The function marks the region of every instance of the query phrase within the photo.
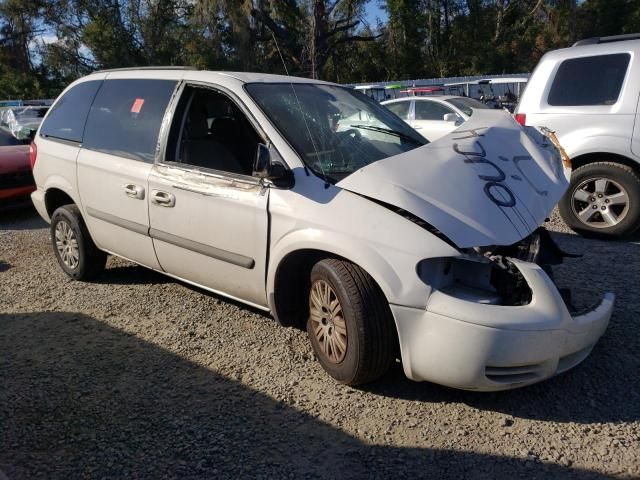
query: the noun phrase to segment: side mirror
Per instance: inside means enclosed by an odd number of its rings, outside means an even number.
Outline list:
[[[270,174],[271,164],[271,155],[269,149],[266,145],[259,142],[254,163],[254,176],[261,178],[268,178]]]
[[[255,162],[254,163],[254,173],[253,175],[259,178],[268,180],[276,186],[282,188],[291,188],[294,184],[294,177],[292,172],[279,161],[273,161],[269,147],[263,144],[258,144]]]
[[[443,119],[444,121],[449,122],[456,122],[459,116],[454,113],[446,113],[448,114],[444,114]]]

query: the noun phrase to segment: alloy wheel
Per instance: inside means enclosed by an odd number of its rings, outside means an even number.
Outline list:
[[[55,236],[56,248],[63,263],[70,269],[75,269],[79,263],[79,251],[77,238],[75,233],[69,224],[64,220],[60,220],[57,224],[55,230]]]
[[[571,204],[574,215],[584,224],[594,228],[610,228],[620,223],[626,215],[629,209],[629,196],[626,190],[616,181],[606,178],[591,178],[582,182],[572,192]]]
[[[321,351],[329,361],[336,364],[342,362],[346,356],[348,343],[347,330],[342,307],[338,298],[332,287],[325,280],[317,280],[312,284],[309,298],[310,310],[310,316],[312,323],[312,331],[316,338]]]

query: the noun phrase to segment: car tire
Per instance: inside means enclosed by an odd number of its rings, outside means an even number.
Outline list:
[[[59,207],[53,212],[51,223],[51,237],[54,253],[61,267],[67,275],[76,280],[89,280],[95,277],[103,271],[106,263],[107,254],[98,249],[92,239],[77,206],[72,204]]]
[[[349,385],[356,385],[369,382],[383,375],[388,369],[393,360],[397,344],[397,336],[390,308],[382,292],[371,276],[358,266],[350,262],[336,259],[326,259],[316,263],[311,272],[309,294],[309,317],[307,321],[307,332],[319,362],[326,372],[338,382]]]
[[[610,162],[598,162],[585,165],[575,170],[572,174],[569,188],[559,203],[559,212],[566,224],[574,231],[585,236],[599,238],[619,238],[632,234],[640,225],[640,179],[635,171],[626,165]]]

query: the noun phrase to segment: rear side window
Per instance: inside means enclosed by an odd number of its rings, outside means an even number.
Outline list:
[[[102,80],[83,82],[73,87],[68,91],[58,100],[50,111],[40,130],[40,135],[46,137],[51,137],[81,143],[83,138],[83,131],[89,110],[96,93],[102,83]]]
[[[552,106],[574,106],[611,105],[617,102],[631,56],[626,53],[616,54],[595,56],[571,59],[562,62],[557,72],[550,90],[547,103]]]
[[[406,101],[401,102],[397,102],[385,105],[386,107],[403,120],[407,120],[409,116],[410,104],[412,102]]]
[[[92,106],[87,121],[83,144],[84,148],[147,162],[153,162],[161,123],[166,109],[178,82],[171,80],[128,79],[105,80]]]
[[[415,120],[436,120],[443,121],[445,114],[454,113],[451,109],[439,103],[427,100],[422,100],[420,101],[416,100],[415,105]]]

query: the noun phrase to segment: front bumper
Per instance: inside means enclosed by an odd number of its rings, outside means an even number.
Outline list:
[[[614,295],[608,292],[596,308],[572,317],[555,286],[539,265],[518,261],[514,261],[533,292],[532,302],[523,306],[503,306],[478,303],[471,298],[436,291],[431,295],[426,310],[396,305],[390,305],[398,328],[403,368],[408,378],[418,381],[429,381],[456,388],[471,390],[492,391],[511,389],[535,383],[572,368],[586,358],[607,327],[614,304]]]

